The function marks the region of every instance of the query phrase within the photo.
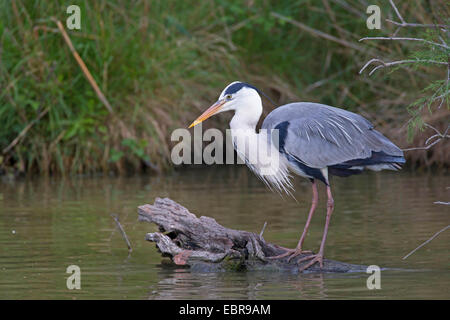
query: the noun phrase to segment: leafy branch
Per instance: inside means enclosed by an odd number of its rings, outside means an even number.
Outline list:
[[[403,151],[418,150],[426,150],[433,146],[443,139],[450,138],[448,134],[449,125],[445,133],[441,133],[436,129],[430,125],[423,122],[420,116],[422,109],[427,106],[431,113],[431,105],[438,101],[438,109],[449,100],[450,64],[450,47],[441,35],[440,32],[448,36],[450,26],[443,24],[423,24],[406,22],[393,1],[394,0],[390,0],[391,6],[395,12],[400,22],[386,19],[387,22],[397,26],[397,28],[391,37],[364,37],[358,41],[372,40],[413,41],[423,43],[426,49],[414,52],[410,59],[397,60],[387,62],[379,58],[374,58],[365,63],[358,73],[361,74],[370,66],[374,66],[368,75],[370,76],[380,69],[392,67],[397,67],[407,64],[415,67],[427,65],[445,66],[447,71],[446,79],[434,81],[422,91],[425,92],[431,90],[435,92],[427,97],[419,98],[408,107],[408,111],[411,113],[412,117],[409,122],[409,136],[412,136],[413,129],[424,126],[433,129],[436,134],[428,138],[424,147],[406,149]],[[396,37],[397,33],[404,28],[417,28],[432,29],[435,31],[425,33],[423,37]]]

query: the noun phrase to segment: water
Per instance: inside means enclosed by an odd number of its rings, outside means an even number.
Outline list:
[[[244,167],[211,168],[187,169],[169,176],[154,177],[104,178],[41,178],[22,181],[4,181],[0,183],[0,299],[207,299],[364,299],[369,298],[392,299],[449,299],[449,249],[450,230],[446,231],[406,260],[401,258],[450,222],[450,207],[432,203],[436,201],[449,201],[450,195],[448,175],[440,173],[419,175],[406,172],[369,173],[344,179],[336,178],[332,181],[336,208],[332,220],[325,254],[328,258],[353,263],[402,269],[381,272],[381,290],[368,290],[366,284],[368,274],[330,274],[288,275],[264,272],[196,273],[170,264],[158,254],[155,245],[144,240],[145,233],[157,231],[155,226],[137,221],[137,206],[153,202],[155,197],[169,197],[190,209],[194,214],[211,216],[226,227],[259,232],[266,220],[268,224],[264,236],[266,240],[290,247],[295,246],[306,219],[310,203],[311,193],[309,181],[296,178],[296,201],[271,193]],[[321,203],[312,222],[304,248],[318,250],[325,218],[324,189],[321,185],[319,192]],[[66,285],[68,265],[78,265],[81,269],[81,290],[68,290]],[[129,256],[126,246],[111,217],[111,213],[117,214],[133,246],[133,252]]]

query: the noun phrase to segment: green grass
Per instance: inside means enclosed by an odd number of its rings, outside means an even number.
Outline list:
[[[364,6],[358,3],[353,6],[364,15],[359,16],[332,1],[165,1],[161,0],[145,1],[20,1],[1,1],[0,11],[0,170],[52,173],[123,172],[146,169],[146,164],[163,169],[170,168],[170,134],[173,129],[186,126],[215,99],[225,85],[237,79],[250,82],[263,89],[280,104],[295,100],[311,100],[334,105],[373,116],[372,120],[387,127],[400,127],[409,117],[406,106],[417,98],[416,93],[425,87],[429,79],[441,73],[425,66],[417,70],[422,76],[411,82],[405,80],[413,71],[400,70],[393,74],[380,72],[376,77],[357,76],[359,68],[375,54],[410,53],[409,47],[359,43],[368,52],[361,52],[312,35],[271,15],[274,11],[328,34],[356,43],[361,36],[380,35],[379,31],[368,31],[365,26]],[[81,7],[81,31],[68,31],[71,41],[113,109],[112,115],[98,98],[73,56],[52,18],[65,22],[68,15],[64,12],[70,3]],[[417,1],[406,7],[405,17],[415,20],[427,11],[425,2]],[[30,128],[9,151],[3,152],[30,123]],[[331,75],[332,79],[317,87],[309,86]],[[402,102],[395,99],[403,90],[409,91]],[[393,10],[383,5],[384,14]],[[220,125],[220,118],[211,123]],[[402,137],[397,137],[397,142],[404,141]]]

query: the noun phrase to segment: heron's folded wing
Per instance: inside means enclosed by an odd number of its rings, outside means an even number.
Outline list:
[[[314,114],[304,115],[281,122],[275,125],[274,128],[279,130],[279,142],[280,150],[285,152],[310,167],[315,168],[321,168],[342,163],[351,160],[368,158],[372,156],[372,152],[383,152],[389,155],[398,156],[404,155],[401,150],[379,132],[373,129],[373,126],[364,118],[354,113],[346,112],[341,114],[331,109],[320,108],[315,110]]]

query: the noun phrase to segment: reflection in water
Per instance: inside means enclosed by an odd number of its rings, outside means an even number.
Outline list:
[[[418,271],[382,271],[381,290],[368,290],[366,286],[367,274],[309,274],[299,275],[261,272],[197,273],[164,263],[153,244],[144,241],[145,233],[157,231],[155,226],[137,222],[136,206],[146,203],[153,203],[155,197],[169,197],[185,206],[198,215],[209,215],[226,227],[259,232],[266,220],[265,240],[294,248],[305,222],[311,199],[308,181],[300,179],[296,180],[296,201],[271,193],[245,168],[224,168],[187,169],[169,176],[150,177],[108,178],[104,177],[63,179],[43,178],[21,181],[5,181],[0,184],[0,298],[57,298],[176,299],[180,298],[215,299],[233,298],[242,299],[411,298],[448,298],[449,265],[448,246],[450,232],[445,232],[404,261],[403,256],[449,223],[449,207],[432,204],[436,201],[447,201],[449,197],[448,176],[440,174],[428,175],[414,175],[408,172],[392,173],[371,173],[333,181],[336,207],[331,224],[326,253],[328,258],[359,264],[384,266]],[[325,207],[321,203],[313,220],[305,243],[306,249],[316,250],[319,246],[325,218]],[[81,291],[71,291],[66,288],[66,267],[72,263],[81,267]],[[117,214],[133,246],[133,252],[129,257],[127,248],[111,217],[111,213]],[[320,196],[324,197],[324,188],[320,187]]]
[[[161,271],[159,275],[161,279],[157,284],[151,287],[151,291],[149,295],[149,299],[221,299],[227,298],[248,299],[288,299],[293,297],[301,299],[322,299],[327,298],[324,279],[325,276],[332,277],[334,275],[313,274],[309,274],[301,276],[294,275],[273,274],[266,272],[256,272],[235,274],[219,273],[195,273],[191,272],[187,269],[175,269],[170,271],[166,270]]]

